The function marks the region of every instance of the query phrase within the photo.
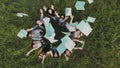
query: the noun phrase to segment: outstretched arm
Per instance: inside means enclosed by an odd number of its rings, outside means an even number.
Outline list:
[[[71,18],[70,23],[72,23],[74,16],[71,15],[70,18]]]
[[[71,39],[75,42],[78,42],[83,44],[84,42],[85,41],[81,41],[77,39]]]
[[[40,9],[40,20],[42,20],[44,15],[43,16],[43,11],[44,10]]]
[[[55,10],[54,5],[51,5],[51,9],[54,10]]]
[[[66,59],[67,62],[69,59],[69,58],[65,53],[64,55]]]
[[[56,14],[57,18],[60,18],[60,16],[56,10],[55,12],[55,16]]]
[[[75,47],[72,49],[77,50],[82,50],[84,48],[80,47]]]

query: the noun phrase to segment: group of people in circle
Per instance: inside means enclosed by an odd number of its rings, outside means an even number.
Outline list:
[[[30,37],[32,39],[32,43],[31,47],[32,46],[31,50],[30,50],[26,53],[26,57],[28,57],[32,51],[33,52],[35,50],[40,48],[39,52],[38,57],[41,61],[42,64],[44,64],[44,62],[45,58],[49,55],[54,58],[58,58],[61,57],[58,52],[56,48],[57,47],[52,45],[54,44],[52,43],[48,40],[45,38],[44,37],[46,31],[45,30],[44,20],[42,20],[46,17],[49,17],[50,19],[58,22],[58,24],[57,22],[58,26],[65,27],[67,27],[64,25],[72,23],[74,18],[74,16],[73,15],[69,16],[65,16],[65,14],[60,14],[55,10],[54,5],[52,5],[49,7],[43,6],[42,10],[41,8],[40,11],[40,18],[36,20],[36,24],[31,28],[26,29],[27,33],[28,31],[27,37]],[[82,44],[86,43],[84,42],[86,41],[81,41],[80,38],[85,35],[81,32],[82,31],[76,29],[75,31],[69,31],[70,33],[69,37],[73,40],[72,41],[81,43]],[[70,51],[67,49],[66,49],[62,56],[66,56],[65,57],[68,62],[70,56],[72,53],[72,51]],[[76,51],[76,49],[80,50],[84,49],[81,47],[74,47],[73,51],[75,49]],[[78,23],[77,20],[76,23]],[[54,24],[53,22],[52,24]]]

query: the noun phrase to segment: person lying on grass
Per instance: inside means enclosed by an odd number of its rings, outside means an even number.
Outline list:
[[[41,44],[42,36],[44,35],[40,34],[40,30],[33,30],[33,31],[28,33],[28,35],[32,40],[32,45],[31,43],[32,49],[30,50],[26,53],[26,57],[28,57],[30,53],[39,48],[43,45]]]
[[[47,47],[44,47],[39,54],[39,56],[38,56],[41,61],[42,64],[44,64],[45,58],[49,55],[54,58],[58,58],[61,57],[58,52],[56,48],[54,48],[51,50],[50,51],[50,46],[48,44]],[[67,49],[66,49],[64,53],[64,55],[66,59],[66,61],[68,61],[70,56],[72,52]],[[77,49],[82,50],[82,48],[80,47],[76,47],[72,50],[79,50]]]
[[[41,14],[39,19],[36,20],[36,23],[33,27],[26,30],[28,32],[36,29],[40,29],[44,30],[45,28],[43,22],[44,24],[43,17],[43,11],[44,10],[40,9],[40,14]]]
[[[66,59],[66,61],[68,61],[70,56],[73,52],[73,50],[83,50],[83,48],[81,47],[74,47],[72,51],[71,51],[67,49],[65,50],[64,55]]]
[[[58,52],[56,48],[52,48],[54,49],[50,50],[50,45],[47,45],[47,46],[43,48],[41,52],[40,52],[38,56],[41,61],[42,64],[44,64],[45,58],[49,55],[54,58],[59,58],[60,57]]]

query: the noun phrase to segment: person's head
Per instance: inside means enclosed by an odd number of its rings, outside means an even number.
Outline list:
[[[59,54],[57,50],[56,49],[55,47],[53,50],[53,58],[59,58]]]
[[[52,9],[49,9],[48,12],[50,14],[52,14]]]
[[[64,15],[60,15],[62,16],[60,17],[64,19],[66,17]]]
[[[71,53],[67,48],[65,51],[66,56],[68,56],[68,58],[71,54]]]
[[[36,22],[36,24],[41,25],[42,25],[42,22],[38,19]]]
[[[28,35],[26,36],[31,38],[35,36],[32,32],[28,32],[27,34]]]
[[[79,38],[83,36],[85,35],[81,32],[79,30],[78,32],[77,30],[78,38]]]
[[[54,53],[53,57],[56,58],[58,58],[60,56],[56,53]]]

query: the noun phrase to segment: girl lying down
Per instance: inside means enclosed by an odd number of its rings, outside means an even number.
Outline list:
[[[56,48],[52,48],[54,49],[50,50],[50,45],[48,44],[47,46],[43,47],[43,48],[39,54],[38,57],[41,61],[42,64],[44,64],[45,58],[49,55],[54,58],[59,58],[60,56]],[[68,61],[70,56],[73,52],[68,50],[69,49],[66,49],[63,55],[64,55],[67,61]],[[82,50],[82,48],[80,47],[76,47],[72,50]]]

